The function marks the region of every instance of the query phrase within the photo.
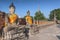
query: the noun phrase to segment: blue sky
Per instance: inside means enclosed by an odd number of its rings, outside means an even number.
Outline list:
[[[60,8],[60,0],[0,0],[0,10],[5,12],[8,13],[9,13],[9,5],[13,2],[16,8],[16,11],[15,12],[18,16],[23,17],[25,16],[27,11],[30,10],[31,16],[34,16],[36,11],[38,11],[38,9],[43,13],[46,18],[48,18],[50,13],[50,11],[55,9]]]

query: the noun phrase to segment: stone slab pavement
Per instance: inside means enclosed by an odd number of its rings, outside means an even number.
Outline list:
[[[53,25],[49,26],[46,28],[41,29],[40,32],[41,33],[35,34],[33,35],[29,34],[30,36],[29,40],[60,40],[60,39],[57,38],[56,35],[60,35],[60,27],[59,29],[60,25],[56,24]]]

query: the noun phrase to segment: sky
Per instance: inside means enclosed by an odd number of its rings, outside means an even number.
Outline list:
[[[15,12],[19,17],[23,17],[26,16],[28,10],[30,10],[30,14],[31,16],[35,16],[35,12],[39,10],[43,13],[46,18],[49,18],[50,11],[52,11],[52,10],[60,8],[60,0],[0,0],[0,10],[5,12],[8,13],[9,13],[9,5],[13,2],[16,8]]]

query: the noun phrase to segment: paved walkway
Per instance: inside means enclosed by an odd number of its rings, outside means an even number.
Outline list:
[[[50,26],[46,27],[48,28],[41,29],[39,34],[31,35],[30,34],[30,39],[28,40],[59,40],[56,36],[56,35],[60,35],[60,27],[59,29],[60,25],[55,25],[57,24]]]

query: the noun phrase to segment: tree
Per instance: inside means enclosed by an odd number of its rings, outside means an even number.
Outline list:
[[[55,9],[51,11],[49,17],[50,20],[53,20],[54,18],[54,13],[55,15],[57,20],[60,20],[60,9]]]
[[[34,19],[37,20],[45,20],[45,18],[43,14],[44,13],[42,13],[39,11],[38,10],[35,14]]]

